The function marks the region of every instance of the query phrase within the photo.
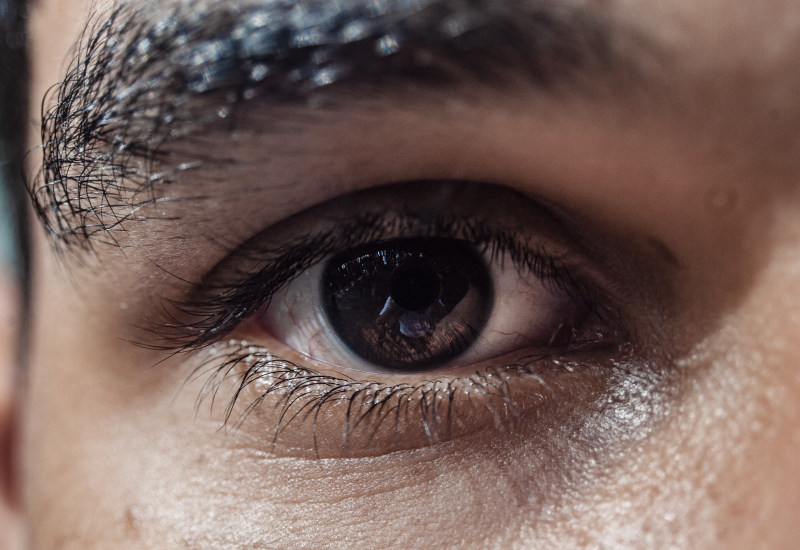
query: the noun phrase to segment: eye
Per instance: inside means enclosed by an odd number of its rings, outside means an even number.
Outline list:
[[[631,347],[608,290],[614,287],[587,245],[561,218],[537,202],[502,186],[458,182],[420,182],[392,185],[348,195],[297,214],[234,248],[197,286],[190,298],[166,304],[170,321],[157,328],[168,349],[199,352],[198,375],[208,373],[207,390],[213,404],[224,390],[232,393],[224,417],[262,426],[271,452],[323,456],[381,454],[524,425],[541,426],[602,396],[603,389],[626,365]]]
[[[472,365],[519,350],[542,349],[575,344],[589,315],[588,309],[563,288],[531,272],[519,272],[507,251],[492,259],[467,240],[436,237],[413,237],[392,239],[360,246],[338,253],[301,275],[273,297],[267,309],[258,319],[266,331],[302,354],[326,363],[369,372],[420,372]]]

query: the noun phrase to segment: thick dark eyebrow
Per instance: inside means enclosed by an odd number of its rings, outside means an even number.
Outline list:
[[[529,85],[543,93],[592,93],[587,81],[630,83],[640,71],[645,50],[631,32],[592,11],[548,0],[401,0],[311,1],[266,0],[246,2],[122,2],[90,22],[64,80],[54,88],[55,103],[43,116],[42,133],[44,161],[40,179],[30,187],[35,207],[45,227],[58,244],[87,244],[95,234],[111,236],[154,199],[154,185],[169,182],[153,172],[167,146],[218,123],[220,111],[243,103],[264,104],[298,103],[313,108],[347,87],[359,87],[356,95],[399,96],[411,86],[456,87],[471,83],[499,89]]]

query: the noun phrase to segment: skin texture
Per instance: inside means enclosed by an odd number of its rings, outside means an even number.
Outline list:
[[[212,181],[200,179],[190,191],[169,190],[169,199],[214,195],[216,203],[186,202],[178,223],[132,224],[116,246],[99,243],[91,254],[56,251],[37,225],[34,247],[35,273],[28,371],[15,396],[20,418],[0,416],[4,426],[18,425],[22,436],[14,445],[18,482],[8,484],[4,516],[26,533],[24,548],[424,548],[793,548],[798,535],[800,424],[800,294],[800,237],[797,110],[800,9],[794,2],[626,0],[585,4],[645,37],[663,52],[644,75],[660,91],[621,100],[613,89],[590,99],[541,97],[522,84],[504,93],[478,88],[464,94],[424,90],[403,100],[370,98],[356,105],[314,111],[313,120],[276,135],[263,132],[283,115],[272,108],[249,114],[237,142],[212,134],[185,144],[200,159],[222,149],[235,161],[224,166],[225,193],[217,195]],[[453,440],[370,456],[315,458],[301,433],[272,448],[273,409],[259,408],[238,426],[222,427],[223,411],[197,399],[206,378],[192,376],[205,351],[176,356],[130,344],[159,295],[181,296],[173,274],[197,281],[225,255],[207,237],[227,242],[342,194],[384,183],[419,179],[465,179],[506,185],[554,204],[591,237],[616,284],[632,290],[613,291],[642,344],[626,379],[594,384],[592,377],[559,379],[555,397],[527,404],[521,421],[483,426]],[[91,7],[83,0],[41,0],[31,14],[32,106],[64,75],[64,60],[88,19]],[[248,324],[235,335],[291,354]],[[283,147],[293,153],[264,164],[252,160]],[[233,390],[230,380],[222,383],[220,396]],[[42,160],[33,153],[31,173]]]

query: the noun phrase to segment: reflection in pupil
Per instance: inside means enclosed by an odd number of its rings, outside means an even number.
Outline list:
[[[432,328],[431,324],[427,316],[412,312],[408,312],[400,317],[399,322],[400,332],[404,335],[410,338],[421,338],[428,334]]]
[[[390,286],[390,295],[394,302],[401,307],[410,311],[417,312],[427,309],[440,296],[441,288],[439,278],[429,265],[418,263],[404,264],[397,268],[392,276]]]
[[[493,291],[488,269],[481,254],[468,242],[452,238],[414,237],[381,241],[352,248],[333,256],[324,267],[321,288],[323,311],[332,329],[344,345],[360,358],[378,366],[396,370],[412,371],[441,366],[462,354],[475,342],[489,318],[493,304]]]

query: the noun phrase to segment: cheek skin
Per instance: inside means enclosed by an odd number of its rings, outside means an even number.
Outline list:
[[[800,471],[797,460],[800,452],[800,349],[796,336],[800,333],[800,298],[796,290],[800,281],[800,225],[797,221],[797,202],[786,202],[774,215],[780,239],[773,248],[773,261],[766,267],[743,309],[732,321],[720,340],[730,342],[729,346],[708,350],[716,356],[714,367],[704,379],[707,394],[724,379],[731,391],[717,391],[719,403],[695,429],[695,438],[699,439],[701,433],[717,434],[713,442],[729,456],[729,468],[708,475],[715,483],[708,483],[708,501],[720,504],[714,521],[725,544],[733,547],[742,540],[758,541],[767,548],[790,548],[796,546],[797,526],[797,511],[800,507]]]

